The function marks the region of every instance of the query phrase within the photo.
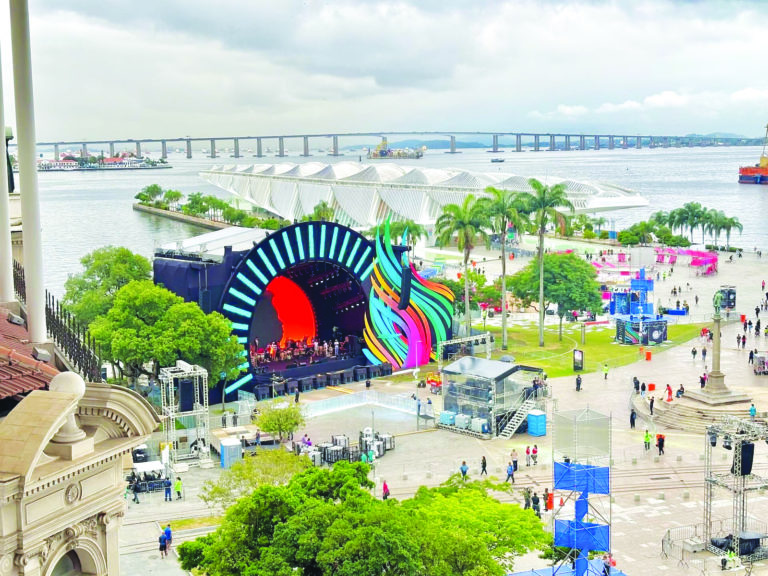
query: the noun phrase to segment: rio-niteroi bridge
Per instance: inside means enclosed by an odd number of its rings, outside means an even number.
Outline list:
[[[497,153],[507,149],[517,152],[525,151],[625,149],[713,146],[753,145],[759,143],[759,139],[692,135],[682,136],[659,135],[597,134],[465,131],[374,131],[361,132],[247,136],[183,137],[85,140],[38,142],[39,147],[54,147],[54,158],[59,158],[61,149],[80,149],[81,156],[87,156],[89,149],[102,151],[108,145],[110,157],[115,155],[115,146],[134,147],[136,156],[142,157],[142,144],[161,143],[161,157],[167,157],[170,144],[185,149],[187,158],[193,158],[193,148],[212,157],[216,157],[218,146],[231,144],[232,156],[236,158],[243,157],[243,143],[251,143],[247,150],[249,156],[260,157],[271,154],[281,157],[286,155],[286,142],[301,142],[301,156],[310,156],[310,139],[315,146],[326,149],[329,156],[341,155],[340,142],[344,139],[348,140],[372,137],[379,138],[384,145],[393,137],[415,137],[445,140],[446,153],[458,153],[462,143],[456,137],[478,137],[485,141],[490,141],[487,151]]]

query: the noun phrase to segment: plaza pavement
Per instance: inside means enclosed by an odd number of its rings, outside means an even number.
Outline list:
[[[690,348],[701,344],[697,339],[657,354],[649,362],[639,356],[635,364],[610,369],[607,381],[600,372],[583,374],[582,392],[575,392],[574,377],[549,378],[553,401],[548,403],[548,422],[555,408],[562,410],[587,407],[612,416],[613,487],[612,518],[613,551],[620,567],[628,574],[699,574],[698,568],[661,557],[661,539],[666,529],[700,523],[703,519],[704,481],[704,435],[658,428],[667,436],[666,454],[659,458],[643,449],[642,432],[647,423],[638,419],[637,430],[629,431],[629,404],[632,376],[661,385],[695,386],[704,366],[698,354],[696,362],[691,359]],[[416,417],[378,407],[363,407],[315,418],[297,436],[308,433],[315,443],[329,440],[331,435],[345,433],[356,441],[358,431],[374,420],[376,431],[397,433],[396,449],[377,461],[373,475],[379,492],[382,479],[386,479],[395,498],[409,497],[421,485],[434,486],[446,480],[465,459],[470,466],[470,477],[478,475],[481,456],[487,456],[490,474],[501,479],[513,446],[522,456],[526,445],[539,444],[539,466],[526,468],[522,457],[515,487],[530,486],[541,493],[546,486],[552,488],[551,429],[545,437],[534,438],[519,433],[510,440],[499,439],[486,441],[441,430],[416,431]],[[172,558],[160,561],[156,543],[160,525],[175,518],[209,515],[197,496],[202,479],[216,477],[218,470],[193,470],[183,475],[186,495],[183,502],[164,503],[161,493],[138,505],[130,503],[121,537],[123,574],[145,573],[150,574],[182,574]],[[712,294],[723,283],[737,286],[737,309],[754,319],[754,307],[760,300],[762,278],[768,279],[768,264],[750,254],[732,264],[720,263],[720,273],[712,278],[698,278],[684,266],[678,265],[671,280],[657,283],[657,298],[664,300],[673,284],[682,286],[695,320],[710,316]],[[751,394],[760,413],[768,412],[768,376],[755,376],[747,362],[748,351],[736,350],[735,335],[742,332],[740,323],[724,324],[721,366],[728,386]],[[396,395],[418,394],[424,404],[429,396],[439,410],[441,397],[433,396],[410,380],[397,383],[375,380],[374,389]],[[768,518],[768,497],[758,494],[749,497],[748,514],[760,518]],[[717,492],[713,516],[729,518],[732,499]],[[768,476],[768,449],[760,444],[755,453],[755,471]],[[544,566],[546,562],[531,554],[517,560],[515,571]],[[301,395],[304,403],[341,393],[326,389]],[[724,470],[729,464],[729,453],[717,447],[713,462]],[[747,348],[768,349],[768,339],[748,335]],[[753,575],[768,574],[768,562],[754,568]],[[487,264],[489,276],[499,264],[498,260]],[[350,390],[363,390],[363,383],[345,385]],[[693,294],[699,294],[699,307],[693,307]],[[521,500],[519,491],[504,499]],[[691,292],[685,292],[686,283],[692,283]]]

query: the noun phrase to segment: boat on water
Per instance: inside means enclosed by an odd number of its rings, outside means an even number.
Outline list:
[[[502,163],[506,160],[503,158],[492,158],[491,161],[491,163]]]
[[[123,170],[138,170],[159,169],[172,168],[165,160],[154,161],[147,158],[138,159],[133,157],[100,158],[95,161],[90,162],[82,160],[79,161],[71,157],[58,160],[39,159],[37,163],[37,172],[69,172]],[[18,172],[18,165],[14,164],[12,168],[14,172]]]
[[[755,166],[744,166],[739,168],[739,183],[768,185],[768,124],[766,127],[766,134],[764,138],[763,147],[759,161]]]
[[[374,149],[368,151],[367,156],[368,159],[419,159],[423,157],[425,146],[420,149],[412,149],[408,148],[400,149],[389,149],[384,141]]]

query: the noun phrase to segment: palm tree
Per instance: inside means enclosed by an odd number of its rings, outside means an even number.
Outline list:
[[[722,210],[708,209],[704,216],[702,226],[703,234],[705,230],[711,234],[715,246],[719,245],[719,236],[723,229],[724,223],[727,218]]]
[[[691,235],[691,240],[693,243],[693,233],[696,228],[702,226],[702,221],[704,217],[706,210],[699,202],[690,202],[685,204],[682,208],[684,214],[686,226],[688,227]],[[703,228],[702,233],[703,235]]]
[[[602,230],[602,226],[606,224],[607,223],[607,219],[605,217],[602,216],[598,217],[592,218],[592,224],[597,227],[597,234],[599,235]]]
[[[738,230],[740,234],[743,230],[743,226],[737,217],[727,217],[723,223],[723,227],[722,228],[725,232],[727,241],[726,248],[729,248],[731,230],[734,229]]]
[[[506,241],[507,229],[511,223],[516,232],[525,230],[530,223],[526,214],[521,213],[518,209],[520,207],[519,194],[510,190],[493,188],[489,186],[484,191],[491,196],[480,200],[484,204],[495,233],[499,234],[501,243],[502,284],[501,290],[502,326],[502,349],[506,350],[508,346],[507,323],[506,280]]]
[[[670,217],[670,213],[663,211],[657,211],[650,216],[649,221],[654,224],[658,226],[671,226]]]
[[[471,335],[471,324],[470,317],[468,264],[471,252],[474,248],[478,238],[487,245],[488,236],[485,230],[491,225],[483,203],[477,200],[472,193],[466,197],[461,205],[455,204],[448,204],[443,207],[443,211],[436,221],[435,228],[438,246],[446,246],[451,242],[452,238],[456,233],[458,249],[463,252],[465,301],[465,319],[467,336]]]
[[[533,224],[538,235],[539,281],[539,346],[544,347],[544,286],[543,282],[544,254],[544,236],[547,224],[551,221],[555,221],[562,227],[566,217],[557,208],[567,208],[571,212],[575,211],[572,202],[567,198],[564,184],[549,186],[543,184],[537,180],[532,178],[528,182],[533,190],[533,194],[524,192],[528,210],[533,216]]]
[[[395,221],[390,223],[390,232],[391,238],[396,238],[399,240],[405,232],[407,245],[413,247],[418,240],[427,236],[427,232],[424,226],[417,223],[410,219],[407,219],[402,221]]]

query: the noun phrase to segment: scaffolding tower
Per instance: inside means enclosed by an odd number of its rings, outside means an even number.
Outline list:
[[[553,562],[552,574],[598,575],[603,571],[587,561],[590,552],[611,552],[611,528],[612,506],[610,490],[612,442],[611,433],[611,416],[586,408],[577,410],[553,412],[553,439],[552,443],[554,499],[559,496],[560,502],[553,502],[553,514],[550,527],[554,533],[554,544],[570,551]]]
[[[765,538],[766,527],[764,522],[749,517],[747,506],[749,493],[768,488],[768,478],[752,474],[752,462],[754,458],[754,450],[760,441],[768,442],[768,427],[764,424],[738,418],[727,414],[720,422],[708,426],[705,441],[705,492],[704,523],[705,545],[710,552],[722,556],[728,551],[713,545],[712,538],[732,536],[730,548],[738,555],[750,557],[750,561],[768,557],[768,549],[760,546],[756,554],[754,550],[746,550],[741,544],[742,537],[749,530],[762,535],[761,540]],[[712,514],[715,488],[723,488],[732,495],[732,502],[730,523],[725,523],[720,534],[712,534],[713,519]],[[722,439],[723,448],[733,451],[733,464],[728,472],[717,472],[713,466],[713,450],[717,445],[718,439]]]
[[[210,461],[209,404],[208,399],[208,372],[202,367],[177,360],[176,365],[172,367],[161,368],[159,376],[161,392],[161,411],[164,422],[165,441],[170,448],[170,463],[174,468],[179,461],[184,461],[188,464],[207,465]],[[182,395],[192,394],[192,410],[181,411]],[[177,422],[183,426],[182,430],[177,430]],[[194,438],[190,438],[190,433],[194,433]],[[184,393],[181,388],[187,388]]]

